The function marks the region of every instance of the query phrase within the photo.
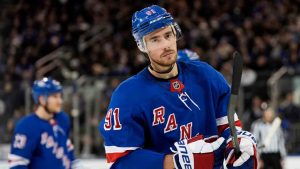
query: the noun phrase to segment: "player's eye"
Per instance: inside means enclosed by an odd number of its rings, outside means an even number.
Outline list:
[[[156,43],[160,41],[159,40],[158,38],[154,38],[150,40],[152,43]]]
[[[169,39],[173,37],[173,33],[171,32],[170,32],[166,34],[165,37],[167,39]]]

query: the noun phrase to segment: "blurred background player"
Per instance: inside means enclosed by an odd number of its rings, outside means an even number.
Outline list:
[[[222,168],[224,157],[229,168],[256,168],[255,139],[251,133],[241,130],[240,121],[236,115],[235,120],[242,153],[240,157],[235,157],[230,136],[227,115],[228,100],[230,95],[230,87],[220,73],[204,62],[196,62],[192,64],[188,62],[177,62],[177,41],[181,36],[181,30],[170,14],[162,7],[154,5],[133,13],[132,22],[132,33],[139,49],[149,57],[150,63],[144,70],[123,82],[113,93],[106,116],[101,122],[99,127],[105,143],[106,154],[108,162],[114,162],[111,168],[133,169],[142,167],[146,169],[154,168],[159,169],[179,169],[188,167],[193,169],[216,168]]]
[[[41,80],[36,80],[32,87],[32,95],[37,106],[35,112],[19,120],[14,130],[14,133],[11,145],[11,151],[8,157],[10,169],[68,169],[75,168],[76,164],[73,152],[73,146],[69,138],[70,122],[68,115],[61,110],[63,102],[62,99],[62,87],[58,81],[48,78],[44,78]]]
[[[191,50],[187,49],[183,49],[178,51],[177,60],[180,61],[196,61],[200,59],[199,55],[195,52]]]
[[[261,118],[257,120],[252,124],[252,128],[251,130],[255,136],[257,140],[259,146],[258,151],[260,159],[260,168],[265,169],[282,169],[283,167],[282,165],[287,154],[285,146],[285,138],[281,126],[277,129],[271,138],[270,141],[269,145],[263,145],[264,142],[266,138],[274,120],[276,116],[276,115],[273,109],[269,107],[264,107],[266,108],[263,108],[262,118]]]

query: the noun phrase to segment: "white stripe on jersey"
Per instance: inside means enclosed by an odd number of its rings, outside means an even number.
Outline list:
[[[228,120],[227,116],[224,116],[216,119],[217,125],[218,126],[228,124]],[[234,117],[234,121],[235,121],[239,120],[237,115],[235,112]]]
[[[29,160],[23,157],[13,154],[9,154],[8,156],[9,164],[9,168],[10,168],[21,165],[25,165],[25,166],[29,164],[30,162]]]
[[[140,147],[124,147],[110,146],[105,146],[105,149],[106,153],[120,153],[130,150],[135,150],[139,148]]]

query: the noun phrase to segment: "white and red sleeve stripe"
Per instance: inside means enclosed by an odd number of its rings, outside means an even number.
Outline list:
[[[118,159],[126,155],[130,152],[139,148],[140,147],[125,147],[109,146],[105,146],[106,156],[108,164],[109,163],[114,162]]]
[[[224,117],[217,118],[216,121],[218,129],[218,133],[219,135],[223,133],[225,130],[229,128],[228,120],[227,116],[222,116]],[[238,117],[236,113],[234,115],[234,119],[236,128],[240,130],[241,128],[242,130],[242,124],[240,120],[239,121]]]
[[[8,157],[9,168],[11,168],[21,165],[26,166],[30,163],[29,159],[25,158],[24,157],[13,154],[9,154]]]

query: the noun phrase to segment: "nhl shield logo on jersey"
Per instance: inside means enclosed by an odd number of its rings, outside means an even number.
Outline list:
[[[180,87],[180,83],[179,85],[178,81],[174,81],[176,82],[172,82],[174,83],[172,84],[174,88],[174,89],[178,90]]]
[[[175,92],[182,93],[183,88],[184,90],[184,85],[183,84],[180,80],[176,79],[172,79],[171,81],[170,79],[170,90],[171,92]]]

